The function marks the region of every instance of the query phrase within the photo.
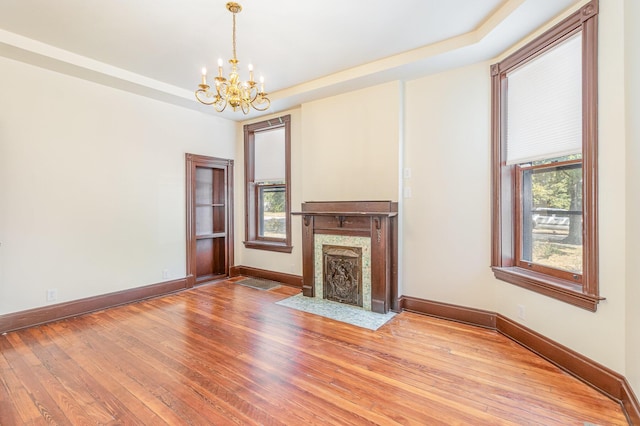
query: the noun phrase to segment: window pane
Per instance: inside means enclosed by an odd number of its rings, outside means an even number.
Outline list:
[[[284,127],[274,129],[256,132],[254,138],[254,147],[255,151],[254,158],[254,182],[285,182],[285,131]]]
[[[508,79],[507,100],[507,164],[515,164],[581,152],[582,145],[582,67],[581,50],[582,36],[578,34],[549,51],[507,74]]]
[[[522,260],[541,265],[574,273],[582,274],[583,269],[582,262],[583,245],[582,240],[582,164],[572,164],[563,166],[529,170],[523,171]]]
[[[258,225],[259,231],[259,236],[265,238],[269,238],[286,239],[285,188],[284,186],[260,186],[258,190],[259,216],[259,221]]]

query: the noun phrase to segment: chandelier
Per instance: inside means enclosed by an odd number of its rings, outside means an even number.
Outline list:
[[[223,77],[223,60],[218,58],[218,74],[215,78],[215,90],[211,90],[211,88],[207,83],[207,68],[202,68],[202,80],[195,92],[196,99],[200,102],[207,105],[213,105],[217,112],[222,112],[229,104],[234,111],[241,110],[244,114],[248,114],[251,107],[259,111],[266,111],[270,106],[270,101],[264,90],[264,79],[261,75],[259,91],[254,78],[252,65],[248,64],[249,76],[249,81],[241,81],[238,71],[238,61],[236,55],[236,16],[242,9],[240,4],[233,2],[227,2],[226,7],[233,15],[233,57],[228,61],[231,65],[231,71],[228,78]]]

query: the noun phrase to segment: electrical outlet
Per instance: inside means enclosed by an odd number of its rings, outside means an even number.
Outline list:
[[[169,270],[167,269],[163,269],[162,272],[162,278],[164,279],[168,279],[169,277]]]
[[[526,315],[525,306],[523,305],[517,305],[517,314],[518,318],[523,320],[526,319]]]
[[[408,179],[411,178],[411,168],[404,168],[403,171],[403,177],[404,179]]]
[[[58,296],[58,290],[56,289],[48,289],[46,299],[47,297],[47,302],[53,302],[57,300]]]
[[[404,198],[411,198],[412,196],[412,192],[411,187],[404,187]]]

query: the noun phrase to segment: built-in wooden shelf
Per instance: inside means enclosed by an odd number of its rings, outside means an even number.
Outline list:
[[[226,237],[226,233],[224,232],[220,232],[218,233],[212,233],[208,234],[196,235],[195,239],[203,239],[218,238],[222,238]]]

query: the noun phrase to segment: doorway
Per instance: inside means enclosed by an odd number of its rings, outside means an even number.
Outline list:
[[[186,154],[186,160],[187,254],[187,286],[192,287],[197,284],[228,277],[230,267],[233,263],[233,160],[190,154]]]

